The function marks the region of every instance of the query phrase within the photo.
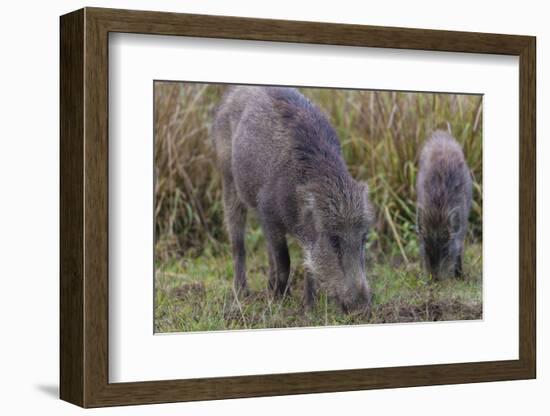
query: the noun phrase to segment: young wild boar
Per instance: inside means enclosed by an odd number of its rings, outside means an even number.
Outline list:
[[[467,230],[468,220],[472,198],[472,183],[470,173],[460,146],[450,135],[442,131],[436,131],[425,144],[421,152],[419,170],[417,180],[417,225],[420,242],[420,248],[426,270],[435,280],[452,275],[456,277],[462,276],[462,260],[464,241]]]
[[[305,253],[306,278],[305,283],[305,303],[308,308],[315,302],[316,291],[320,289],[336,300],[344,311],[369,312],[371,293],[365,270],[365,245],[371,214],[367,185],[352,179],[343,160],[337,135],[321,111],[296,90],[292,88],[239,86],[229,89],[218,108],[212,129],[219,167],[222,172],[224,212],[232,247],[234,263],[234,284],[237,292],[247,292],[244,237],[247,208],[256,209],[266,239],[269,258],[269,286],[275,295],[281,296],[288,292],[290,262],[286,234],[296,237]]]

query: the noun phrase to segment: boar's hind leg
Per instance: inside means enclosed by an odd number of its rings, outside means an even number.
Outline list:
[[[246,257],[244,237],[245,233],[247,208],[239,199],[232,181],[224,181],[223,186],[223,198],[225,218],[231,243],[234,268],[234,287],[237,294],[246,296],[248,292],[246,273]]]
[[[457,258],[455,265],[455,277],[457,278],[461,278],[463,277],[462,264],[462,254],[460,254]]]
[[[290,269],[290,258],[285,234],[283,228],[274,223],[264,215],[262,215],[262,227],[267,243],[269,258],[269,288],[275,296],[280,297],[289,294],[288,282]]]

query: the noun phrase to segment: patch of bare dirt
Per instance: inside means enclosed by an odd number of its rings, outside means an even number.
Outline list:
[[[482,308],[481,304],[469,305],[456,300],[449,301],[442,301],[412,305],[394,304],[390,303],[379,307],[376,313],[372,323],[386,323],[409,322],[461,320],[482,319]]]

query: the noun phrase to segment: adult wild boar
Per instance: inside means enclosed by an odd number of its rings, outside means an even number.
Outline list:
[[[286,236],[293,235],[303,248],[306,268],[305,289],[305,304],[312,307],[318,289],[322,290],[337,301],[344,311],[369,311],[371,293],[365,270],[365,246],[371,214],[367,185],[352,179],[343,160],[337,135],[322,112],[294,88],[239,86],[230,88],[223,98],[217,110],[212,130],[219,168],[222,174],[224,213],[231,243],[234,263],[234,285],[237,292],[247,292],[244,237],[247,209],[256,209],[267,244],[269,263],[269,287],[276,296],[287,294],[290,265]]]
[[[417,179],[417,226],[420,242],[420,250],[426,270],[436,280],[453,275],[457,277],[462,276],[462,261],[464,242],[467,230],[468,220],[472,199],[472,184],[470,172],[460,146],[451,135],[442,131],[436,131],[424,145],[420,155],[419,169]]]

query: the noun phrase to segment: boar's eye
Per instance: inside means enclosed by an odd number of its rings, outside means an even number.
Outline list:
[[[338,236],[334,235],[333,235],[329,237],[329,241],[332,248],[337,252],[340,250],[340,239]]]

